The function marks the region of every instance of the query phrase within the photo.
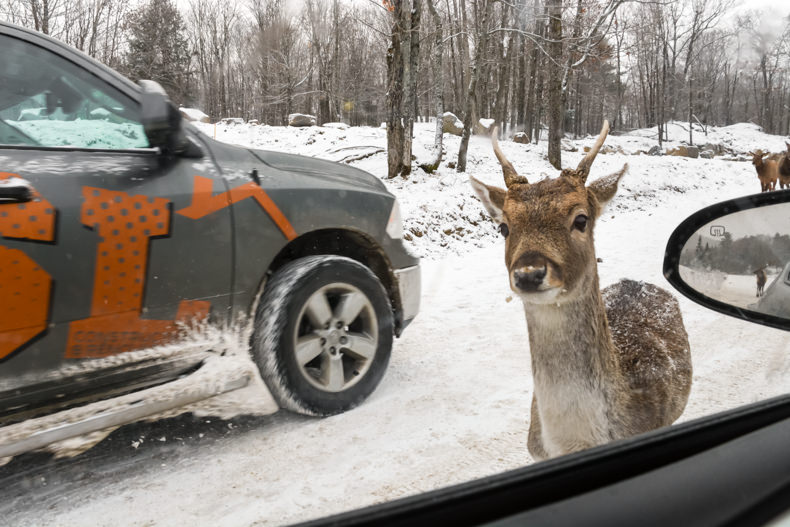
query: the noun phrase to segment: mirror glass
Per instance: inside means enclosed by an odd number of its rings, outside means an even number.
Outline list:
[[[694,290],[712,299],[743,309],[790,320],[790,203],[778,203],[740,211],[726,215],[707,223],[690,237],[681,251],[679,262],[679,274],[681,279]]]

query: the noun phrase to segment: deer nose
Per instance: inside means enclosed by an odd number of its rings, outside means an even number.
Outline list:
[[[513,286],[525,292],[533,292],[537,291],[544,281],[548,273],[548,268],[549,260],[541,253],[534,251],[529,251],[522,254],[515,263],[513,267],[512,278]]]
[[[517,270],[513,272],[514,283],[520,290],[532,292],[536,291],[543,281],[547,273],[546,266],[539,268],[529,268],[526,270]]]

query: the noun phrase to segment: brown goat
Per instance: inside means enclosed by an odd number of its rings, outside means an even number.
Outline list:
[[[749,152],[753,157],[753,164],[756,169],[758,178],[761,184],[761,192],[774,191],[778,177],[778,165],[776,161],[763,159],[770,153],[763,153],[760,149],[755,152]]]
[[[757,287],[757,292],[756,296],[761,297],[764,293],[764,289],[767,279],[767,275],[765,271],[765,267],[761,267],[752,273],[756,275]]]
[[[778,177],[780,186],[782,189],[786,188],[790,188],[790,143],[786,143],[787,151],[783,153],[783,154],[778,164]]]

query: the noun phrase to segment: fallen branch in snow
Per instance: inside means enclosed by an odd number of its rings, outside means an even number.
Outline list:
[[[348,156],[340,160],[340,162],[349,163],[360,160],[370,157],[379,153],[382,153],[386,150],[382,148],[378,148],[372,151],[360,154]]]
[[[370,145],[366,146],[362,145],[356,145],[354,146],[348,146],[339,148],[332,150],[328,150],[327,153],[337,153],[344,150],[348,150],[371,149],[382,149],[379,147]]]

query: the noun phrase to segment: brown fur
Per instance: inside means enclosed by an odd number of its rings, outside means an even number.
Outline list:
[[[778,177],[778,165],[776,161],[769,159],[763,159],[769,154],[758,151],[750,153],[754,157],[752,162],[757,172],[757,175],[761,185],[761,192],[774,191]]]
[[[509,226],[504,252],[512,290],[522,298],[527,320],[534,384],[528,445],[530,453],[537,459],[568,453],[671,424],[684,410],[691,384],[691,363],[688,340],[676,299],[657,286],[624,280],[600,292],[593,235],[596,220],[614,193],[627,168],[585,186],[587,173],[606,135],[606,125],[597,143],[576,170],[563,170],[560,177],[530,184],[508,166],[508,190],[485,185],[471,177],[473,186],[494,220]],[[587,216],[586,228],[580,229],[577,222],[581,216]]]
[[[783,153],[781,158],[778,163],[778,178],[781,189],[790,188],[790,143],[786,143],[787,151]]]
[[[761,297],[764,292],[764,287],[767,281],[767,276],[763,267],[753,272],[756,276],[757,286],[757,292],[756,296]]]

